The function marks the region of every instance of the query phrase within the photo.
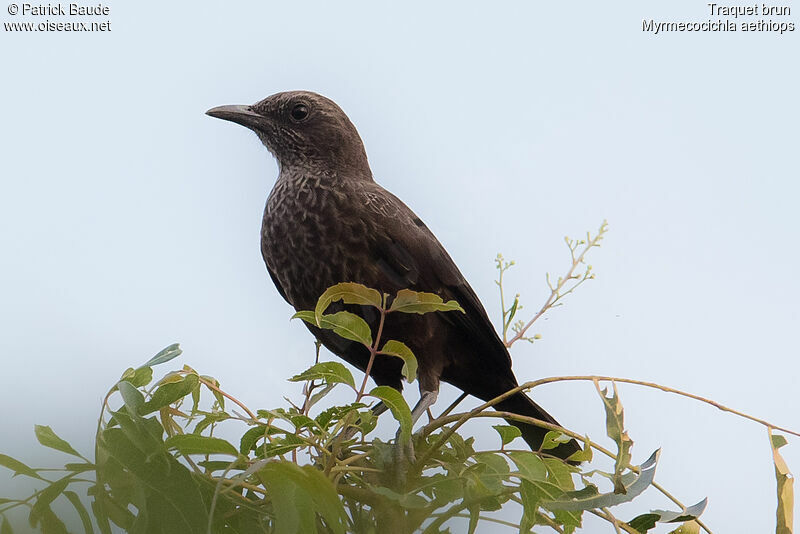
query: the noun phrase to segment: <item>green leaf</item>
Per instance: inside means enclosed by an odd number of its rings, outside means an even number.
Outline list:
[[[119,381],[127,381],[136,387],[143,387],[151,382],[153,375],[152,367],[144,366],[137,369],[129,368],[124,372]]]
[[[572,474],[578,471],[576,467],[568,464],[556,458],[544,457],[542,460],[548,472],[548,476],[547,480],[555,484],[564,491],[571,491],[575,489],[574,482]]]
[[[541,494],[537,489],[532,482],[522,479],[520,486],[520,497],[523,508],[523,516],[520,522],[520,532],[528,532],[536,525]]]
[[[0,466],[6,467],[14,472],[14,476],[23,475],[42,480],[44,480],[36,471],[25,464],[9,456],[0,453]]]
[[[511,324],[514,318],[519,305],[519,297],[518,294],[515,298],[513,303],[511,307],[508,312],[507,321],[507,325]]]
[[[418,292],[406,289],[399,290],[393,301],[389,310],[391,312],[396,311],[404,313],[412,313],[423,314],[431,312],[440,311],[444,312],[457,310],[465,313],[463,309],[455,300],[451,300],[445,303],[438,295],[432,293]]]
[[[117,383],[117,388],[121,395],[128,413],[134,416],[137,415],[139,410],[144,403],[144,396],[132,383],[123,380]]]
[[[584,438],[584,445],[582,450],[577,451],[570,456],[567,460],[581,463],[586,462],[591,462],[593,458],[593,451],[590,440],[587,435]]]
[[[177,342],[163,349],[141,367],[150,367],[164,363],[165,363],[179,356],[182,352]]]
[[[548,471],[541,457],[533,452],[523,451],[511,451],[506,454],[515,464],[520,477],[531,482],[542,481],[547,480]]]
[[[267,458],[283,455],[301,446],[308,445],[305,441],[299,437],[293,434],[288,434],[283,438],[276,439],[269,443],[266,443],[257,450],[257,456]]]
[[[372,346],[372,336],[371,331],[366,321],[357,315],[346,311],[341,311],[336,313],[322,316],[319,324],[321,328],[333,330],[338,335],[346,339],[358,342],[369,348]]]
[[[777,521],[776,534],[791,534],[793,527],[794,496],[793,491],[793,477],[785,461],[779,452],[778,449],[786,444],[785,436],[772,434],[772,429],[768,428],[768,432],[772,449],[774,469],[777,483],[777,506],[776,515]]]
[[[332,314],[322,315],[318,320],[312,312],[301,311],[294,314],[291,318],[299,318],[312,325],[325,329],[332,330],[340,336],[346,339],[358,342],[364,345],[368,348],[371,348],[372,342],[371,330],[366,322],[359,316],[346,311],[342,311]]]
[[[316,317],[313,311],[298,311],[289,319],[294,319],[298,318],[314,326],[319,326],[317,323]]]
[[[501,440],[501,446],[505,446],[516,438],[521,436],[521,432],[519,428],[515,426],[511,425],[493,425],[493,428],[497,431],[500,436]]]
[[[65,469],[77,473],[95,470],[96,465],[89,463],[66,463],[64,466]]]
[[[631,449],[633,442],[628,435],[624,428],[624,415],[623,408],[618,395],[615,383],[612,382],[613,389],[613,393],[610,397],[606,397],[607,389],[600,390],[596,380],[595,384],[602,397],[606,413],[606,425],[607,435],[617,444],[618,452],[616,457],[613,484],[614,482],[614,491],[618,493],[624,493],[625,489],[621,477],[624,470],[630,465],[631,457]]]
[[[35,434],[37,439],[41,445],[61,451],[78,457],[82,457],[69,443],[57,436],[49,426],[35,425]]]
[[[246,455],[252,450],[253,450],[257,442],[262,439],[266,439],[268,435],[271,435],[272,428],[264,425],[257,425],[245,432],[240,439],[240,443],[239,452],[244,455]]]
[[[412,383],[417,375],[417,360],[410,348],[401,342],[393,340],[388,340],[378,354],[394,356],[403,360],[404,364],[402,368],[402,373],[408,383]]]
[[[169,375],[162,380],[160,385],[153,394],[151,398],[142,405],[139,409],[139,415],[145,415],[154,412],[190,394],[194,389],[199,387],[199,379],[197,375],[193,374],[188,374],[181,378],[180,375]]]
[[[550,510],[583,511],[598,508],[604,508],[618,505],[632,500],[643,492],[651,485],[655,475],[660,449],[652,454],[640,467],[640,473],[633,482],[621,492],[616,491],[604,494],[598,494],[595,487],[593,491],[580,490],[565,493],[563,497],[553,501],[546,501],[541,504]]]
[[[329,394],[334,388],[335,384],[327,384],[323,388],[312,394],[308,401],[307,408],[309,409],[312,407]]]
[[[45,534],[69,534],[63,521],[48,507],[42,511],[36,520],[40,525],[41,531]]]
[[[165,446],[169,449],[176,449],[185,455],[194,454],[225,454],[237,456],[238,452],[235,447],[224,439],[193,434],[183,434],[169,437],[165,441]]]
[[[327,528],[335,534],[345,534],[346,515],[342,504],[331,482],[317,469],[309,465],[301,467],[290,462],[274,461],[268,463],[256,474],[268,492],[268,497],[272,500],[275,517],[275,534],[294,534],[298,532],[314,532],[318,531],[316,518],[317,514],[324,519]]]
[[[557,447],[565,443],[568,443],[572,438],[558,431],[551,430],[546,433],[541,446],[541,450],[549,450]]]
[[[316,317],[317,324],[319,324],[324,312],[332,302],[341,300],[346,304],[367,305],[382,309],[382,298],[380,292],[357,283],[346,282],[337,284],[329,288],[323,293],[318,300],[314,313]]]
[[[627,522],[629,526],[641,534],[646,534],[647,532],[655,527],[660,516],[657,514],[650,513],[646,514],[642,514]]]
[[[159,533],[180,532],[206,532],[208,520],[207,504],[199,488],[199,479],[193,476],[189,469],[159,447],[148,450],[140,450],[123,428],[110,428],[103,431],[100,443],[102,456],[111,459],[123,469],[126,483],[132,483],[146,491],[146,501],[136,501],[145,509],[139,508],[135,521],[137,526],[136,532],[155,532]],[[104,499],[103,505],[108,516],[122,527],[129,521],[134,522],[127,505],[121,506],[110,499]],[[145,428],[141,430],[149,435],[156,430]],[[144,421],[149,425],[151,420],[158,427],[154,418]]]
[[[81,520],[85,534],[92,534],[94,532],[89,514],[77,494],[72,491],[64,491],[63,493],[71,503],[76,510]]]
[[[778,449],[784,446],[788,443],[786,439],[783,435],[777,434],[772,434],[769,428],[768,429],[770,436],[773,449],[777,450]]]
[[[8,521],[4,516],[2,519],[2,523],[0,523],[0,534],[14,534],[13,530],[10,523]]]
[[[320,413],[315,419],[320,428],[326,430],[334,423],[344,418],[347,414],[365,407],[366,405],[362,403],[355,403],[342,406],[333,406]]]
[[[707,498],[701,501],[680,511],[653,510],[649,513],[640,515],[628,522],[628,525],[643,534],[656,526],[656,523],[674,523],[690,521],[698,518],[704,511],[707,505]]]
[[[412,424],[411,410],[400,392],[389,386],[378,386],[369,393],[370,396],[380,399],[390,410],[394,418],[399,422],[401,435],[401,439],[405,440],[409,440],[411,436]]]
[[[321,362],[314,365],[305,371],[288,379],[292,382],[297,382],[321,379],[327,384],[345,383],[355,390],[355,382],[351,373],[341,362]]]
[[[31,526],[35,526],[41,523],[52,523],[55,528],[58,528],[56,523],[52,522],[50,505],[57,497],[61,495],[71,480],[72,475],[69,475],[51,484],[39,493],[31,509],[29,516],[29,522]]]

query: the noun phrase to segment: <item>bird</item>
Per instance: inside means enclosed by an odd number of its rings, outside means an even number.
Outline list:
[[[436,312],[424,314],[393,314],[384,326],[383,339],[395,339],[409,346],[417,358],[420,400],[412,411],[415,420],[436,401],[442,380],[486,402],[518,386],[508,349],[499,337],[480,300],[439,240],[408,206],[374,180],[362,139],[353,123],[335,101],[311,91],[287,91],[274,94],[252,105],[224,105],[207,110],[206,115],[239,124],[253,131],[278,162],[279,174],[266,202],[261,229],[261,251],[268,273],[281,296],[297,311],[314,309],[318,298],[330,287],[342,282],[355,282],[392,296],[402,289],[433,293],[447,301],[455,300],[464,312]],[[332,353],[364,372],[369,359],[369,351],[361,344],[341,337],[331,331],[307,324],[313,335]],[[521,391],[496,404],[493,408],[559,425],[556,419]],[[375,360],[369,374],[375,383],[403,391],[402,360],[386,356]],[[547,430],[540,427],[511,420],[532,450],[540,451]],[[565,460],[581,449],[574,439],[542,452]],[[352,308],[376,331],[378,311],[363,305]]]

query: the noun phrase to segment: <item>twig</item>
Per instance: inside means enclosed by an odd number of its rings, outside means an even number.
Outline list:
[[[255,422],[259,418],[252,412],[240,401],[231,395],[225,392],[215,385],[210,381],[201,377],[198,377],[200,382],[210,389],[216,391],[236,404],[244,410]]]
[[[593,278],[590,273],[591,267],[590,265],[583,277],[574,273],[579,264],[583,264],[587,252],[599,244],[607,230],[607,222],[604,220],[598,231],[598,234],[592,239],[589,233],[585,242],[585,247],[576,258],[575,251],[582,242],[578,241],[573,248],[572,241],[567,238],[567,242],[571,252],[572,264],[570,268],[564,277],[560,278],[554,287],[548,278],[548,282],[551,292],[544,304],[540,309],[528,323],[521,327],[511,339],[505,342],[506,347],[510,347],[517,341],[525,337],[525,333],[534,323],[560,300],[565,296],[571,293],[586,280]],[[579,280],[575,285],[562,293],[562,289],[570,280]]]
[[[359,402],[364,395],[365,388],[376,356],[378,352],[378,345],[381,338],[387,311],[382,307],[379,308],[380,316],[379,324],[375,340],[372,347],[370,347],[370,357],[365,371],[365,375],[358,393],[355,402]],[[386,295],[384,295],[383,299],[385,304]]]
[[[468,396],[468,393],[464,392],[441,413],[439,417],[443,417],[447,416],[450,412]]]
[[[589,375],[587,376],[572,376],[550,377],[528,382],[511,391],[532,389],[540,385],[551,383],[566,381],[608,381],[633,384],[647,387],[689,398],[708,404],[722,411],[728,412],[738,416],[760,424],[766,427],[781,431],[795,436],[800,437],[800,432],[776,425],[765,420],[749,415],[707,398],[680,390],[672,388],[655,383],[632,379],[618,377]]]

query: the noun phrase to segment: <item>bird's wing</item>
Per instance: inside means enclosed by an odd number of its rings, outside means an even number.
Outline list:
[[[272,269],[267,265],[265,260],[266,268],[275,286],[282,298],[288,302],[288,299],[284,289]]]
[[[455,299],[466,312],[441,314],[444,320],[458,327],[462,334],[477,343],[483,358],[487,357],[509,368],[511,364],[510,356],[498,336],[483,306],[477,296],[442,245],[416,214],[394,195],[375,184],[361,192],[368,213],[377,219],[375,224],[384,231],[370,237],[371,252],[375,262],[387,281],[397,290],[406,288],[435,293],[446,300]]]

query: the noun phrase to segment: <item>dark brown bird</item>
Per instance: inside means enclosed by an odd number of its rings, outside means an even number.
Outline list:
[[[279,177],[267,200],[261,231],[261,250],[268,271],[280,294],[297,310],[313,310],[318,298],[327,288],[341,282],[357,282],[391,295],[402,289],[436,293],[445,300],[457,300],[466,313],[393,314],[386,322],[383,339],[396,339],[407,344],[417,357],[421,398],[413,413],[418,418],[436,399],[441,379],[482,400],[489,400],[517,386],[508,351],[496,333],[480,301],[442,245],[420,219],[405,204],[374,181],[359,133],[343,111],[332,101],[313,92],[297,91],[277,93],[251,106],[220,106],[207,111],[208,115],[240,124],[254,131],[279,162]],[[331,351],[364,372],[370,354],[362,345],[344,339],[330,331],[308,326],[314,335]],[[379,384],[402,390],[401,360],[388,357],[375,360],[370,376]],[[556,420],[521,392],[496,405],[497,409],[537,418],[557,425]],[[530,448],[539,450],[546,431],[531,425],[517,424]],[[573,440],[547,452],[565,459],[580,448]],[[378,313],[365,306],[356,310],[374,329]]]

